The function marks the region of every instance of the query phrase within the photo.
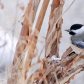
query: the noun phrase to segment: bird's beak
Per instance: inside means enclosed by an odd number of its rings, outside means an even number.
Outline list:
[[[72,30],[69,29],[67,30],[64,31],[70,32]]]

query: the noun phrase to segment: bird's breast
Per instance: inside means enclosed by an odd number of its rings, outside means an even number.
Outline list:
[[[71,47],[76,54],[81,54],[79,53],[83,52],[83,49],[80,48],[73,44],[72,43],[70,38],[70,43]],[[83,56],[84,54],[84,53],[82,54]]]

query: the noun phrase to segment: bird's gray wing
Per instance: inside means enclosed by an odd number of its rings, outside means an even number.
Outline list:
[[[72,44],[73,44],[78,47],[82,49],[84,49],[84,41],[73,41],[72,39]]]

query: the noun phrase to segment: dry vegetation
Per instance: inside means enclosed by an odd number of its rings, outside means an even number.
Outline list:
[[[45,46],[43,46],[43,48],[45,47],[45,58],[41,60],[40,60],[38,56],[38,60],[35,64],[31,65],[32,59],[37,56],[37,53],[35,53],[36,44],[38,40],[39,32],[40,32],[44,17],[50,0],[44,0],[43,4],[38,17],[34,31],[32,31],[32,28],[35,18],[39,3],[40,3],[40,0],[30,0],[26,9],[26,11],[24,15],[24,20],[22,24],[22,28],[18,42],[16,48],[16,50],[14,58],[12,67],[8,80],[7,84],[68,84],[73,77],[78,73],[84,70],[84,56],[81,56],[82,53],[79,54],[81,55],[73,54],[69,56],[69,53],[73,51],[72,50],[70,46],[62,56],[60,61],[52,60],[51,59],[52,56],[55,55],[57,59],[58,57],[59,59],[59,50],[60,38],[62,37],[62,33],[61,28],[63,22],[62,17],[60,17],[62,14],[63,6],[65,2],[64,0],[53,0],[52,3],[51,8],[51,12],[49,20],[49,25],[46,38]],[[32,70],[33,72],[32,74],[28,76],[28,75],[30,72],[30,71],[35,65],[39,66],[39,69]],[[40,66],[38,65],[37,64],[40,64]],[[40,54],[41,55],[42,51]]]

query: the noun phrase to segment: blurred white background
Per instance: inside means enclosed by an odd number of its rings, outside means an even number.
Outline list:
[[[0,84],[5,84],[6,82],[7,77],[7,73],[9,72],[12,62],[15,50],[16,44],[18,40],[19,35],[21,28],[21,23],[23,20],[22,15],[23,17],[24,12],[28,2],[30,1],[28,0],[0,0],[1,4],[0,5]],[[79,23],[84,24],[84,10],[83,12],[84,8],[84,0],[76,0],[66,13],[63,15],[63,19],[62,32],[62,36],[63,36],[61,40],[61,44],[59,45],[60,49],[60,58],[62,55],[69,46],[70,46],[69,41],[69,36],[67,32],[65,32],[65,29],[69,29],[72,24]],[[41,35],[45,36],[46,38],[46,33],[47,33],[49,17],[50,11],[50,7],[52,0],[51,0],[46,13],[44,21],[42,27],[40,34]],[[79,73],[81,74],[76,75],[74,80],[73,81],[72,79],[70,84],[84,84],[84,72]],[[73,0],[65,0],[65,4],[63,10],[63,12],[69,7]],[[38,41],[38,49],[40,49],[41,50],[44,44],[45,43],[39,43]],[[39,35],[39,40],[43,41],[44,42],[46,41],[40,36]],[[44,50],[41,57],[42,59],[44,56]],[[21,9],[24,8],[24,10]],[[40,9],[40,6],[39,7]]]

